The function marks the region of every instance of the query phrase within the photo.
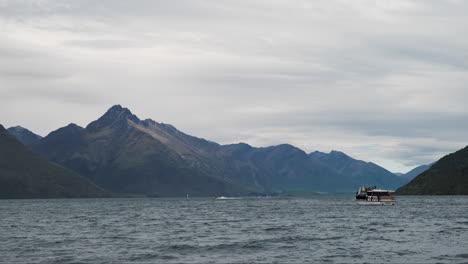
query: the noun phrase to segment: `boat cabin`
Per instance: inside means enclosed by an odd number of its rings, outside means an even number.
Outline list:
[[[390,196],[390,192],[386,190],[381,190],[373,189],[375,190],[367,191],[367,196]]]
[[[380,205],[395,205],[395,198],[391,194],[393,191],[378,189],[375,187],[369,187],[361,186],[356,193],[356,199],[358,202],[358,204],[367,205],[373,205],[371,204]]]

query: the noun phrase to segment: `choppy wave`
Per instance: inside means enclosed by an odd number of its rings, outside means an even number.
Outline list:
[[[468,263],[468,197],[399,197],[398,205],[393,207],[361,207],[354,204],[350,196],[333,197],[324,195],[309,198],[265,199],[245,198],[222,203],[214,202],[210,199],[97,199],[43,200],[0,200],[0,263],[308,263],[312,262],[330,263]]]

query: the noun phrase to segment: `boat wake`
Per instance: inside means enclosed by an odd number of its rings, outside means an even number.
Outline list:
[[[222,196],[218,197],[214,197],[213,199],[218,200],[234,200],[243,199],[240,197],[229,197]]]

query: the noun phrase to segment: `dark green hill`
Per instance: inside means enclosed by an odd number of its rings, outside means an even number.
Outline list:
[[[52,198],[75,197],[100,197],[109,196],[109,194],[88,180],[73,172],[50,162],[40,157],[28,149],[20,142],[15,137],[11,135],[0,124],[0,198]]]
[[[427,170],[419,175],[407,184],[397,190],[397,194],[420,195],[468,195],[468,146],[456,152],[448,155],[447,155],[434,164]]]

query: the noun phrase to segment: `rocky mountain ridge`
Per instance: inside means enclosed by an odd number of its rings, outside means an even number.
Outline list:
[[[340,152],[333,152],[329,154],[316,152],[308,154],[296,147],[286,144],[262,148],[256,148],[244,143],[223,145],[183,133],[171,125],[156,122],[150,119],[141,120],[128,109],[116,104],[99,118],[83,128],[74,124],[55,130],[30,147],[45,158],[77,172],[102,187],[113,192],[131,193],[155,196],[184,196],[188,194],[193,196],[240,195],[275,193],[350,192],[364,184],[394,187],[400,184],[399,178],[377,165],[356,160]]]

